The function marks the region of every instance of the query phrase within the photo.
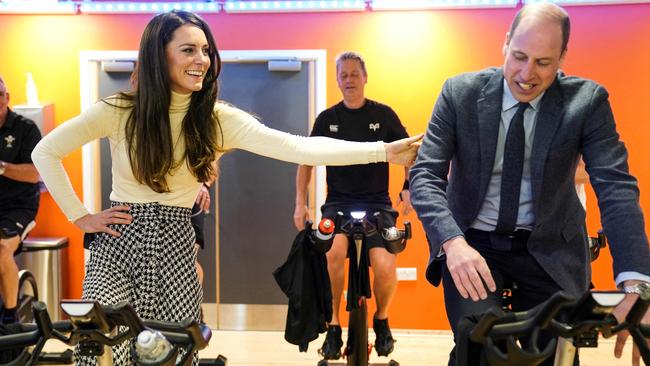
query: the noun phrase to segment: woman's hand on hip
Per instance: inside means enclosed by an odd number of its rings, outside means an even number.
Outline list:
[[[129,214],[130,207],[126,205],[121,205],[107,209],[95,214],[88,214],[74,221],[74,224],[79,227],[83,231],[89,233],[104,232],[116,237],[122,236],[120,233],[110,228],[109,225],[121,225],[119,224],[127,225],[131,223],[133,219],[132,215]]]

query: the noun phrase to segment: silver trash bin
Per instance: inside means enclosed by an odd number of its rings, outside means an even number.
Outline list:
[[[23,242],[23,246],[22,253],[15,258],[18,265],[19,269],[25,269],[32,273],[36,280],[38,295],[38,300],[43,301],[46,305],[52,321],[61,320],[60,304],[62,293],[61,268],[61,249],[68,246],[68,237],[27,237]]]

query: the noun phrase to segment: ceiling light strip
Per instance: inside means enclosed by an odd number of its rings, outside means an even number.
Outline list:
[[[417,10],[440,9],[471,8],[505,8],[514,7],[518,4],[518,0],[374,0],[370,2],[372,10],[384,11],[399,10]]]
[[[77,11],[77,5],[72,2],[63,2],[31,3],[27,1],[18,1],[4,2],[0,1],[0,14],[75,14]]]
[[[366,1],[358,0],[285,0],[273,0],[269,1],[226,1],[224,4],[224,10],[228,13],[260,13],[283,12],[320,12],[343,11],[364,11],[366,8]]]
[[[184,10],[199,13],[218,13],[224,11],[228,13],[265,13],[355,11],[373,10],[378,11],[479,8],[512,8],[518,4],[518,0],[298,0],[228,1],[128,2],[124,1],[104,2],[83,1],[34,2],[28,1],[0,0],[0,14],[151,14],[161,13],[173,10]],[[595,5],[648,3],[650,0],[522,0],[526,3],[532,3],[550,1],[560,5]]]
[[[605,5],[628,4],[636,4],[649,3],[650,0],[522,0],[527,4],[545,2],[551,2],[561,6],[582,5]]]
[[[84,14],[104,14],[108,13],[113,14],[140,13],[157,13],[166,12],[174,10],[182,10],[201,13],[218,13],[221,9],[219,3],[215,2],[182,2],[177,2],[87,2],[81,3],[80,12]]]

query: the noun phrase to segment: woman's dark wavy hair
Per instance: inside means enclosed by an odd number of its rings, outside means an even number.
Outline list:
[[[165,176],[180,164],[187,163],[192,174],[201,182],[209,182],[216,174],[214,162],[220,149],[221,128],[214,109],[218,91],[217,78],[221,69],[221,61],[214,38],[206,22],[194,13],[183,11],[172,11],[155,16],[147,25],[141,39],[136,69],[132,76],[133,93],[121,93],[119,97],[132,101],[132,110],[126,124],[126,138],[128,153],[134,176],[139,182],[145,184],[158,193],[170,192]],[[196,26],[204,32],[209,46],[208,53],[211,63],[204,78],[201,90],[192,93],[189,109],[182,122],[182,133],[185,143],[184,157],[180,161],[174,162],[174,143],[172,139],[169,112],[171,93],[170,78],[165,48],[172,38],[174,31],[186,24]]]

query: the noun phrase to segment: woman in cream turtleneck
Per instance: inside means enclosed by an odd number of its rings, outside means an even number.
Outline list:
[[[195,269],[194,233],[190,221],[190,210],[203,182],[208,182],[216,174],[214,162],[227,150],[242,149],[264,156],[305,165],[349,165],[388,161],[404,165],[410,164],[415,157],[420,136],[389,143],[355,143],[319,137],[311,138],[295,136],[266,127],[250,115],[217,100],[220,59],[215,42],[207,24],[197,15],[181,10],[155,16],[145,28],[141,41],[136,71],[133,76],[134,91],[113,96],[99,102],[80,115],[66,122],[46,136],[34,150],[33,160],[50,192],[69,220],[86,233],[96,233],[92,242],[83,285],[83,298],[110,305],[127,300],[143,318],[167,321],[180,321],[189,316],[197,319],[202,296]],[[111,146],[113,179],[111,196],[112,207],[99,213],[89,213],[73,190],[61,161],[69,153],[87,143],[106,136]],[[115,365],[131,364],[128,347],[114,347]],[[81,357],[78,364],[94,364],[94,360]]]

